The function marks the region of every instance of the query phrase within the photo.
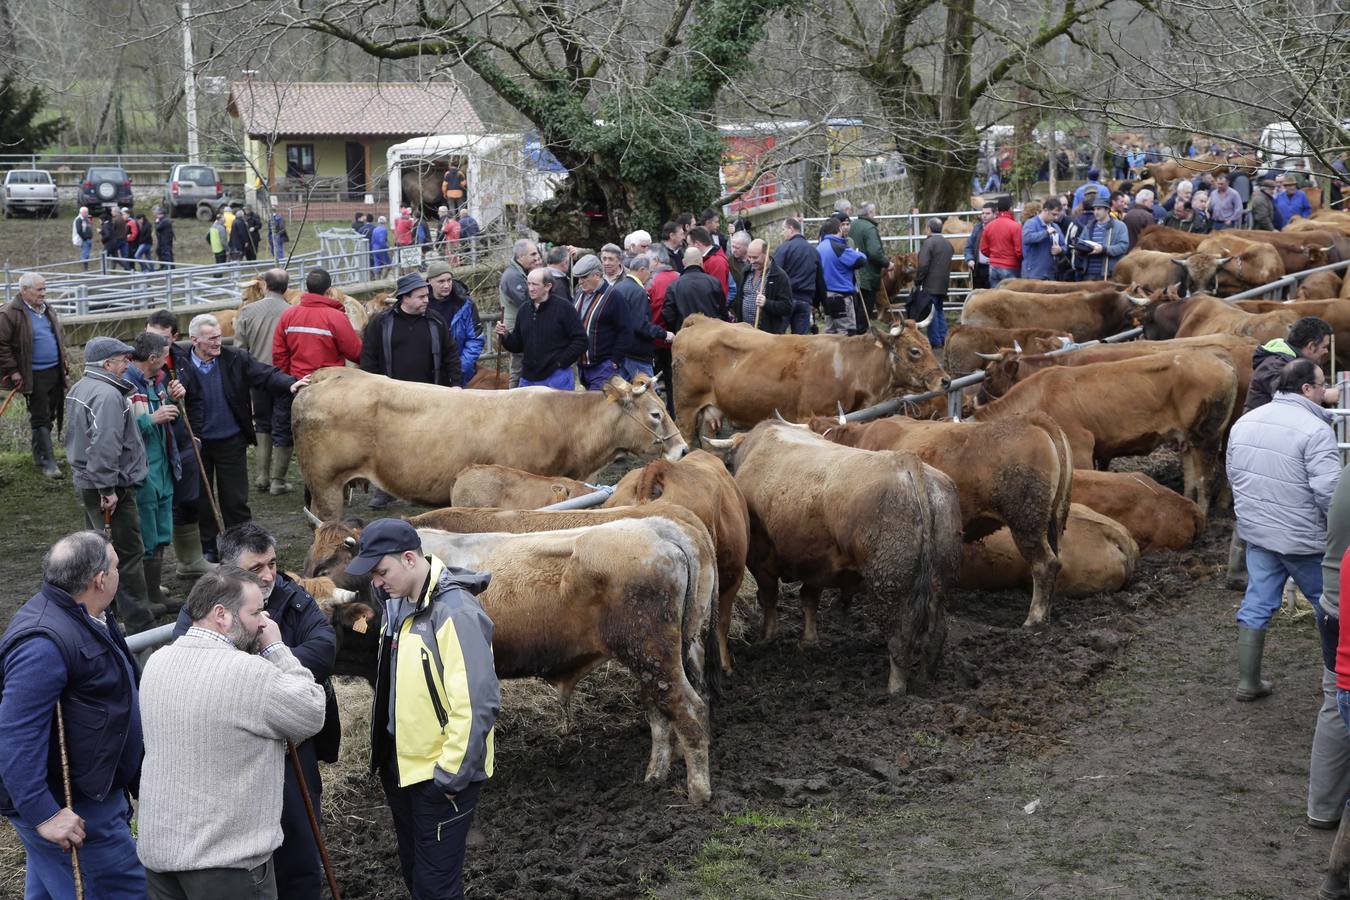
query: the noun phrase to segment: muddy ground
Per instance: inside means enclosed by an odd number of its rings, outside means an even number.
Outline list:
[[[498,732],[496,773],[479,812],[484,842],[469,858],[470,895],[509,898],[1288,897],[1313,895],[1331,838],[1304,825],[1305,764],[1319,693],[1319,658],[1312,618],[1281,617],[1268,644],[1266,674],[1278,683],[1274,699],[1245,706],[1232,701],[1235,593],[1221,587],[1229,522],[1216,520],[1195,550],[1146,558],[1130,588],[1117,594],[1059,602],[1047,626],[1023,630],[1026,595],[959,593],[950,598],[950,632],[939,676],[922,696],[887,697],[882,643],[871,626],[823,613],[821,645],[798,649],[795,592],[789,589],[779,641],[734,646],[737,674],[713,715],[713,805],[703,810],[687,806],[680,763],[664,785],[642,783],[649,737],[625,672],[608,666],[581,686],[568,732],[546,686],[509,684]],[[352,899],[402,897],[389,822],[377,785],[363,773],[365,684],[347,683],[344,760],[326,772],[325,821],[344,894]],[[69,486],[40,483],[20,455],[0,455],[0,508],[4,515],[0,625],[37,584],[40,554],[53,537],[80,524]],[[299,563],[307,536],[295,498],[257,499],[254,513],[282,536],[284,563]],[[21,875],[11,830],[0,831],[0,896],[20,896]],[[1174,458],[1160,453],[1143,466],[1169,484],[1179,481]]]

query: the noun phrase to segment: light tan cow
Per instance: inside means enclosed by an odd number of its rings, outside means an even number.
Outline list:
[[[1071,504],[1067,528],[1062,540],[1060,556],[1061,568],[1057,589],[1062,596],[1075,597],[1119,590],[1132,578],[1139,559],[1139,549],[1130,534],[1123,525],[1080,504]],[[999,590],[1026,589],[1031,583],[1031,572],[1025,561],[1018,553],[1006,527],[984,539],[964,545],[959,587],[973,590]]]
[[[313,375],[311,385],[298,394],[292,411],[299,463],[318,518],[328,520],[340,517],[344,486],[362,477],[391,494],[420,504],[440,507],[450,504],[456,478],[463,469],[478,463],[496,463],[531,472],[587,480],[624,452],[643,457],[680,458],[688,449],[647,376],[640,373],[632,385],[616,376],[600,391],[566,392],[537,387],[500,391],[474,391],[397,381],[355,369],[324,368]],[[446,435],[447,423],[453,423],[453,435]]]
[[[452,493],[451,506],[511,509],[536,509],[574,497],[593,492],[593,488],[578,480],[563,477],[538,475],[505,466],[490,464],[467,466],[456,479]]]
[[[1127,529],[1137,545],[1140,553],[1147,553],[1157,550],[1179,550],[1191,546],[1204,530],[1206,516],[1195,503],[1171,490],[1141,472],[1119,472],[1079,469],[1074,472],[1072,500],[1119,523]]]

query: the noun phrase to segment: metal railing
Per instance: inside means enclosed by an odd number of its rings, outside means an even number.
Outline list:
[[[1296,288],[1308,276],[1316,273],[1342,271],[1350,267],[1350,260],[1342,261],[1308,269],[1287,275],[1268,284],[1226,297],[1228,301],[1266,299],[1288,301],[1294,292],[1290,288]]]
[[[155,264],[155,271],[62,272],[57,267],[71,263],[51,264],[15,272],[7,264],[4,271],[4,299],[7,304],[16,295],[18,275],[28,271],[43,274],[47,283],[47,299],[61,315],[81,315],[241,301],[243,287],[261,272],[278,265],[272,257],[215,264]],[[433,242],[405,247],[392,247],[387,251],[389,267],[376,269],[368,241],[350,229],[337,229],[320,233],[321,249],[283,260],[293,284],[302,284],[306,273],[319,266],[328,271],[337,286],[366,282],[421,266],[431,258],[447,258],[456,266],[473,266],[510,251],[512,237],[499,231],[483,234],[448,247]]]

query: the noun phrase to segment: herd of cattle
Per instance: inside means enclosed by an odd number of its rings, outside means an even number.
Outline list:
[[[1130,579],[1141,553],[1186,548],[1200,535],[1220,476],[1226,432],[1243,406],[1257,343],[1283,335],[1292,320],[1311,313],[1329,321],[1350,350],[1350,300],[1331,297],[1280,304],[1234,302],[1186,288],[1205,283],[1221,291],[1245,284],[1250,260],[1262,259],[1261,280],[1350,252],[1350,218],[1281,234],[1223,232],[1215,272],[1196,278],[1205,249],[1132,252],[1168,254],[1167,279],[1141,281],[1149,256],[1137,256],[1130,284],[1013,281],[970,296],[940,365],[919,324],[902,320],[862,335],[777,335],[692,315],[673,342],[675,420],[646,375],[589,392],[460,390],[398,382],[350,368],[320,370],[293,406],[296,443],[316,530],[302,573],[332,605],[342,672],[373,677],[382,614],[366,580],[343,572],[357,548],[362,523],[343,516],[349,484],[362,480],[434,510],[411,518],[428,550],[450,563],[493,573],[482,602],[495,623],[495,660],[501,678],[539,677],[567,693],[596,666],[613,659],[634,673],[653,738],[647,778],[664,778],[678,745],[694,803],[710,797],[708,700],[732,668],[731,613],[747,569],[755,579],[765,639],[776,635],[779,582],[801,582],[802,644],[817,641],[820,594],[830,588],[876,624],[886,648],[888,691],[902,693],[933,675],[945,640],[944,597],[952,588],[1031,590],[1026,626],[1046,621],[1054,598],[1117,590]],[[842,414],[899,396],[942,389],[956,375],[979,367],[987,373],[956,422],[921,404],[904,416],[850,423]],[[536,508],[592,490],[585,481],[623,455],[651,461],[625,475],[601,510],[541,511]],[[1145,454],[1163,445],[1180,450],[1185,490],[1178,494],[1141,473],[1106,471],[1114,458]],[[1146,339],[1047,353],[1142,325]]]

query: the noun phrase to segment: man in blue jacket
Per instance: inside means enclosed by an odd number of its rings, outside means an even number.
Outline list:
[[[852,334],[855,327],[853,296],[857,289],[854,280],[854,272],[867,264],[867,256],[849,247],[840,234],[840,221],[832,216],[821,226],[821,238],[816,248],[821,265],[826,292],[824,303],[826,318],[825,334]]]
[[[322,785],[318,762],[336,762],[341,731],[336,697],[329,680],[336,661],[336,636],[333,626],[312,596],[287,575],[278,571],[275,537],[254,521],[235,526],[220,536],[218,544],[221,564],[251,572],[260,579],[266,614],[277,623],[283,643],[326,691],[326,713],[323,728],[314,737],[299,744],[296,749],[315,813],[319,816]],[[288,763],[285,768],[281,825],[284,840],[273,856],[278,897],[300,900],[320,900],[324,887],[322,864],[309,822],[304,800],[293,766]],[[193,624],[186,604],[180,611],[174,630],[175,639],[184,635]]]
[[[782,242],[772,255],[773,262],[786,272],[791,283],[793,296],[793,308],[790,322],[792,334],[806,334],[812,329],[813,307],[824,303],[825,288],[819,257],[816,250],[802,234],[802,222],[796,218],[790,217],[784,221],[781,232]]]
[[[462,386],[467,386],[476,374],[478,360],[484,349],[485,335],[478,309],[465,284],[453,277],[451,266],[439,259],[428,266],[426,278],[431,290],[429,309],[440,315],[447,325],[455,347],[458,351]]]
[[[1056,222],[1061,208],[1061,203],[1057,197],[1049,197],[1044,201],[1041,212],[1025,222],[1022,228],[1023,259],[1021,275],[1025,279],[1056,280],[1058,272],[1057,260],[1064,252],[1064,236]]]
[[[67,898],[75,895],[70,849],[79,848],[85,896],[102,900],[140,900],[146,896],[146,880],[129,827],[131,816],[129,794],[137,790],[144,751],[138,700],[139,670],[111,606],[119,584],[118,559],[111,544],[95,531],[83,531],[61,538],[43,559],[43,587],[17,611],[0,641],[0,800],[0,811],[11,821],[27,853],[25,897]],[[62,777],[62,752],[68,755],[71,795],[68,803]]]
[[[1312,212],[1310,202],[1305,192],[1298,187],[1298,182],[1292,174],[1285,174],[1279,179],[1280,191],[1274,195],[1275,221],[1275,230],[1281,230],[1289,223],[1293,216],[1311,217]]]
[[[1260,678],[1264,641],[1269,620],[1280,607],[1285,580],[1292,577],[1302,592],[1315,603],[1322,593],[1322,562],[1326,544],[1328,510],[1340,473],[1339,455],[1330,415],[1322,408],[1327,382],[1316,361],[1300,357],[1284,367],[1273,401],[1243,415],[1232,427],[1227,450],[1227,471],[1232,489],[1238,535],[1247,543],[1248,586],[1237,615],[1239,680],[1235,698],[1243,702],[1272,694],[1272,684]]]

